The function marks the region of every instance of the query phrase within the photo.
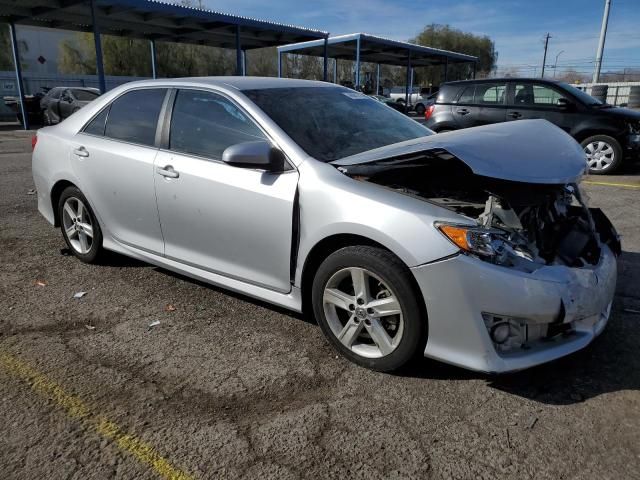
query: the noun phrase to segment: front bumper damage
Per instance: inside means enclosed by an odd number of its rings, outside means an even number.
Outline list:
[[[599,263],[578,269],[557,265],[544,266],[530,273],[488,263],[471,256],[460,254],[437,262],[415,267],[411,269],[423,294],[430,320],[425,356],[473,370],[494,373],[500,373],[524,369],[562,357],[585,347],[603,330],[608,320],[616,284],[617,270],[616,257],[609,247],[603,244]],[[506,350],[492,340],[485,320],[492,315],[507,320],[521,327],[525,340],[523,345]]]

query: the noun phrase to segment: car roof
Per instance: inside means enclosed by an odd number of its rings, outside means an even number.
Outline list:
[[[326,82],[283,78],[265,77],[233,76],[217,76],[215,77],[191,77],[149,80],[145,80],[128,83],[127,86],[152,86],[156,85],[177,87],[182,86],[215,86],[221,88],[241,90],[280,88],[324,87],[340,87],[337,85]]]
[[[531,82],[542,83],[555,84],[562,83],[559,81],[539,78],[523,77],[499,77],[497,78],[493,78],[477,79],[454,81],[444,83],[442,86],[447,85],[460,85],[478,83],[512,82],[518,81],[521,82]]]

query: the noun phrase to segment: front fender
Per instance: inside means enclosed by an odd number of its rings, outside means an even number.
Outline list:
[[[450,211],[427,202],[368,182],[355,180],[341,173],[333,166],[315,161],[307,161],[300,166],[299,201],[300,220],[299,243],[295,280],[295,285],[300,285],[303,267],[309,254],[317,243],[331,236],[342,234],[356,235],[367,238],[382,245],[395,254],[409,267],[431,262],[456,253],[458,249],[438,232],[432,223],[439,221],[466,223],[471,221]]]

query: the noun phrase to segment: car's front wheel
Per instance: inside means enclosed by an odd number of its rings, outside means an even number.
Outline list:
[[[357,364],[379,371],[391,371],[400,368],[413,358],[424,345],[426,338],[426,322],[408,268],[393,254],[383,249],[369,246],[344,247],[328,256],[320,266],[313,281],[312,299],[314,314],[324,334],[341,354]]]
[[[86,198],[78,188],[70,186],[63,191],[58,201],[58,212],[62,234],[65,241],[72,253],[83,262],[90,263],[95,262],[99,255],[102,247],[102,233],[97,220]]]
[[[615,138],[605,135],[597,135],[586,138],[581,144],[585,152],[588,169],[590,174],[606,174],[611,173],[619,167],[622,161],[622,149],[619,143]]]

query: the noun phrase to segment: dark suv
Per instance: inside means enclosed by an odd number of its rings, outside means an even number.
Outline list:
[[[576,88],[564,83],[538,79],[506,78],[453,82],[442,85],[435,103],[429,106],[425,112],[426,126],[437,132],[442,132],[487,124],[524,119],[541,118],[549,121],[564,130],[580,142],[585,151],[590,173],[603,174],[612,172],[619,167],[624,157],[637,157],[640,150],[640,112],[611,106],[596,99]]]

